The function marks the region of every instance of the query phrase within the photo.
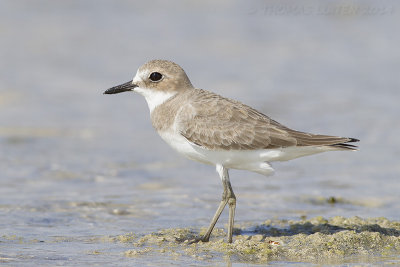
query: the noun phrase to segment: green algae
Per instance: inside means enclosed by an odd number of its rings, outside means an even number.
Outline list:
[[[295,261],[321,263],[335,263],[350,262],[356,259],[364,262],[379,261],[386,257],[394,256],[396,261],[400,259],[400,222],[391,221],[385,218],[377,218],[363,219],[359,217],[346,218],[342,217],[335,217],[328,219],[321,217],[317,217],[307,220],[303,219],[299,221],[283,220],[266,221],[263,225],[239,227],[235,229],[234,242],[230,244],[225,242],[226,232],[222,229],[214,229],[210,242],[201,242],[194,243],[190,242],[204,230],[197,232],[190,229],[167,229],[141,236],[137,236],[131,233],[110,238],[109,241],[126,243],[133,247],[123,254],[128,257],[143,257],[147,255],[166,254],[174,258],[185,257],[190,257],[200,260],[228,257],[241,262],[254,263],[265,263],[269,261]]]

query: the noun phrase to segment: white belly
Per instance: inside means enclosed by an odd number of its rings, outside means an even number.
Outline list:
[[[193,160],[212,165],[220,164],[227,168],[247,170],[259,173],[265,175],[269,175],[273,173],[273,168],[267,163],[274,161],[284,161],[329,150],[329,148],[323,147],[293,147],[273,149],[249,150],[209,150],[199,146],[190,142],[180,134],[176,134],[172,131],[168,131],[164,132],[159,132],[160,136],[175,150],[180,153]]]

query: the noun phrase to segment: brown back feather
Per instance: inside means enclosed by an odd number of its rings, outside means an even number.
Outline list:
[[[154,115],[172,110],[177,112],[175,124],[182,135],[189,141],[197,145],[208,149],[223,150],[252,150],[261,149],[282,148],[294,146],[333,146],[339,149],[354,149],[357,147],[344,143],[353,142],[357,139],[324,135],[313,134],[296,131],[286,127],[254,109],[237,101],[225,98],[211,92],[199,89],[190,89],[167,101],[162,109],[157,108],[152,115],[153,125],[158,128],[155,124],[156,119]],[[183,106],[179,105],[184,102],[188,103]]]

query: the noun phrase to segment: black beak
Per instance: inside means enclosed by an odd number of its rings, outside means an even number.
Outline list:
[[[136,84],[132,84],[132,81],[128,81],[130,82],[127,82],[117,86],[115,86],[105,91],[104,94],[114,94],[123,92],[128,91],[133,91],[134,88],[138,86]]]

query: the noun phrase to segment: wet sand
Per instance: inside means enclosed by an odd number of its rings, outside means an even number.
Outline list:
[[[339,264],[357,261],[367,263],[388,261],[391,257],[398,262],[400,249],[400,222],[389,220],[385,218],[375,218],[363,219],[358,217],[346,218],[337,216],[330,219],[319,217],[297,221],[275,220],[270,220],[260,225],[235,228],[234,242],[230,244],[225,242],[226,232],[222,229],[214,230],[211,240],[205,243],[201,242],[191,244],[191,240],[202,234],[187,228],[166,229],[150,234],[137,236],[133,233],[106,238],[105,241],[129,243],[132,248],[124,252],[125,257],[144,257],[149,256],[153,257],[157,254],[166,254],[174,258],[189,257],[199,260],[221,259],[227,257],[239,262],[254,264],[265,263],[273,261],[296,262],[306,262],[324,264]]]

